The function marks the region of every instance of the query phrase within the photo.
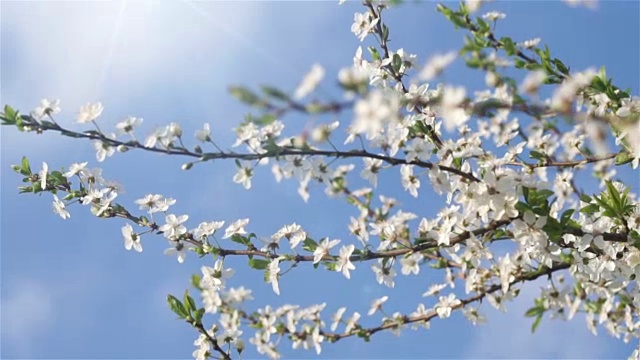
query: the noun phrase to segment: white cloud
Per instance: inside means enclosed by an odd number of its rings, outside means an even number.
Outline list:
[[[8,339],[8,343],[16,349],[16,354],[20,354],[21,357],[29,357],[29,352],[36,343],[38,335],[43,334],[49,331],[55,319],[53,295],[50,288],[40,283],[29,280],[23,280],[15,283],[5,294],[0,301],[0,305],[2,309],[2,324],[1,331],[3,339]]]

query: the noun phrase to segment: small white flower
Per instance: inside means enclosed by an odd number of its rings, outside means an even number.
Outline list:
[[[325,73],[324,68],[318,64],[314,64],[311,69],[309,73],[307,73],[301,82],[298,86],[294,93],[294,99],[299,100],[303,98],[314,90],[318,85],[323,78]]]
[[[143,250],[141,245],[140,238],[137,234],[133,232],[133,229],[131,225],[127,223],[122,229],[122,234],[124,237],[124,245],[126,250],[130,250],[133,248],[135,251],[140,252]]]
[[[182,135],[182,131],[181,127],[178,123],[172,122],[167,128],[167,133],[171,136],[177,137],[181,137]]]
[[[172,242],[172,246],[164,251],[164,254],[170,256],[177,256],[177,259],[179,263],[183,263],[186,257],[186,250],[187,250],[192,246],[189,246],[190,244],[177,241],[179,242]]]
[[[100,168],[94,168],[92,169],[86,169],[80,172],[80,176],[81,180],[90,184],[98,184],[103,183],[106,181],[105,180],[102,176],[102,169]]]
[[[182,225],[186,221],[187,221],[189,216],[185,214],[186,215],[177,216],[173,214],[169,214],[164,218],[166,223],[158,228],[158,230],[164,232],[165,237],[172,239],[176,239],[187,232],[186,226]]]
[[[223,239],[226,239],[231,237],[236,234],[242,235],[246,234],[244,227],[245,226],[249,223],[249,218],[244,218],[246,219],[240,219],[231,224],[225,231],[225,236],[224,234]]]
[[[438,54],[432,57],[428,62],[419,75],[419,78],[422,80],[428,81],[433,79],[441,74],[443,70],[453,62],[457,58],[456,52],[452,51],[445,54]]]
[[[176,200],[172,198],[163,198],[159,200],[155,209],[151,209],[155,212],[164,212],[168,211],[169,207],[177,202],[176,201]]]
[[[539,38],[535,38],[533,39],[527,40],[521,43],[518,43],[518,45],[526,49],[531,49],[535,47],[540,43],[541,39]]]
[[[432,296],[438,294],[442,289],[446,288],[447,285],[445,284],[433,284],[435,285],[431,285],[427,291],[421,296],[425,297]]]
[[[495,21],[499,19],[504,19],[506,16],[506,14],[500,12],[494,11],[490,11],[492,12],[485,13],[482,17],[483,19],[491,21]]]
[[[61,218],[66,219],[70,218],[70,214],[69,213],[66,209],[64,202],[62,202],[54,193],[53,198],[54,198],[53,207],[54,212],[60,216]]]
[[[201,287],[205,289],[214,290],[218,290],[224,287],[226,280],[232,277],[235,273],[234,269],[228,268],[224,269],[224,265],[223,260],[219,259],[215,261],[214,267],[201,266],[201,269],[203,276],[200,283]]]
[[[453,307],[458,305],[462,302],[456,298],[455,294],[452,293],[447,296],[443,296],[439,297],[439,302],[435,305],[435,310],[437,314],[440,318],[446,318],[450,317]]]
[[[198,140],[202,142],[206,142],[211,140],[210,133],[211,135],[210,126],[207,122],[203,125],[203,129],[197,130],[195,135],[197,139]]]
[[[481,6],[484,3],[488,2],[490,0],[465,0],[465,5],[469,12],[472,13],[476,12]]]
[[[396,272],[393,268],[388,265],[382,267],[382,262],[383,261],[379,260],[378,264],[373,264],[372,269],[376,275],[376,279],[379,284],[383,284],[388,287],[392,289],[395,285],[394,278],[396,276]]]
[[[116,125],[116,130],[117,128],[119,134],[132,133],[135,127],[139,126],[143,121],[143,119],[130,116],[129,116],[117,124]]]
[[[410,255],[401,259],[400,263],[402,266],[401,273],[404,275],[408,275],[412,273],[416,275],[420,272],[420,263],[423,259],[423,255],[419,253],[414,253]]]
[[[39,120],[43,119],[46,116],[50,116],[60,112],[61,110],[60,105],[60,99],[53,100],[45,99],[41,99],[40,106],[33,110],[31,113],[32,116]]]
[[[280,270],[279,265],[280,258],[276,258],[269,264],[268,269],[268,276],[267,283],[271,283],[273,291],[278,295],[280,295],[279,285],[278,282],[278,278]]]
[[[85,167],[87,166],[88,162],[85,162],[81,163],[74,163],[70,165],[69,170],[68,172],[64,173],[65,178],[70,178],[80,173],[84,172]]]
[[[547,76],[545,71],[541,70],[537,70],[529,73],[525,78],[520,86],[520,91],[524,92],[528,94],[532,95],[536,94],[539,88],[543,83]]]
[[[103,105],[99,102],[94,103],[88,103],[81,107],[76,119],[78,123],[85,123],[90,122],[96,119],[101,115],[103,111]]]
[[[298,246],[298,244],[306,239],[306,232],[302,230],[301,226],[295,223],[290,225],[286,225],[276,232],[271,238],[274,240],[278,240],[283,237],[287,238],[289,240],[291,248],[293,249]]]
[[[48,164],[45,162],[43,162],[42,169],[39,173],[40,183],[41,189],[46,189],[47,185],[48,168]]]
[[[468,121],[469,117],[461,106],[465,100],[466,91],[464,87],[445,86],[442,92],[442,96],[440,104],[441,112],[441,117],[442,115],[444,125],[447,131],[452,131]]]
[[[347,246],[343,246],[340,250],[338,259],[336,263],[336,271],[341,271],[346,278],[350,280],[350,270],[355,270],[355,265],[350,261],[350,257],[356,247],[352,244]]]
[[[244,188],[248,190],[249,189],[251,188],[251,181],[252,171],[250,168],[246,167],[238,167],[237,171],[238,172],[234,175],[233,180],[235,183],[242,184]]]
[[[322,143],[328,140],[331,134],[339,125],[339,121],[335,121],[329,124],[322,124],[312,130],[311,137],[316,143]]]
[[[620,100],[620,108],[616,111],[616,115],[622,117],[626,117],[634,113],[640,113],[640,97],[635,96],[631,98],[624,98]]]
[[[329,239],[328,238],[324,238],[317,247],[314,252],[314,264],[320,262],[323,258],[324,256],[329,254],[330,249],[339,243],[340,243],[340,240],[336,239],[329,241]]]
[[[462,311],[463,311],[463,315],[474,325],[482,324],[486,322],[486,317],[480,314],[477,308],[468,307],[464,307]]]
[[[384,296],[382,297],[374,300],[371,304],[370,310],[369,310],[367,315],[370,316],[374,314],[378,311],[382,309],[382,305],[388,300],[388,296]]]
[[[116,148],[115,148],[111,146],[106,143],[99,141],[94,141],[93,144],[96,151],[96,157],[97,161],[102,162],[108,157],[112,156],[115,152]]]
[[[401,176],[402,184],[405,190],[409,192],[413,197],[418,197],[418,189],[420,186],[420,181],[417,177],[413,175],[413,165],[401,165]]]
[[[379,20],[379,18],[371,19],[371,15],[367,12],[361,13],[354,13],[354,22],[350,30],[358,37],[360,41],[363,41],[366,37],[372,30],[375,27]]]
[[[216,222],[203,222],[199,224],[197,228],[193,230],[193,235],[196,240],[202,240],[207,237],[212,235],[219,229],[224,225],[224,221],[220,221]]]
[[[564,2],[570,6],[573,7],[583,6],[590,9],[590,10],[594,10],[597,9],[598,4],[598,0],[563,0],[563,2]]]
[[[343,315],[346,310],[346,307],[342,307],[337,310],[337,311],[332,317],[332,321],[331,328],[330,326],[331,331],[336,331],[337,327],[340,323]]]
[[[369,181],[373,187],[377,187],[377,176],[382,167],[382,159],[368,158],[363,158],[364,166],[363,170],[361,171],[360,176],[364,179]]]
[[[147,209],[149,213],[162,212],[166,212],[170,206],[176,203],[176,200],[171,198],[163,198],[163,196],[159,194],[148,194],[143,198],[136,200],[135,203],[139,205],[140,210],[143,210]]]

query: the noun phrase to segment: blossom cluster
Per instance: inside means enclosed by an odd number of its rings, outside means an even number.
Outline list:
[[[437,9],[457,26],[468,30],[475,39],[460,50],[437,54],[423,62],[406,49],[390,49],[389,30],[383,18],[388,5],[364,1],[364,12],[356,13],[350,31],[362,42],[374,38],[378,46],[357,47],[352,65],[340,70],[337,79],[347,103],[304,101],[320,86],[326,70],[315,64],[292,95],[268,87],[264,100],[246,88],[233,88],[232,93],[246,104],[273,112],[257,121],[247,120],[234,129],[237,138],[230,148],[245,147],[245,153],[223,150],[213,139],[209,123],[195,133],[196,144],[191,151],[184,143],[181,124],[173,123],[152,132],[143,143],[134,136],[143,119],[129,116],[117,124],[115,133],[103,133],[96,123],[104,108],[100,103],[86,103],[76,117],[78,123],[93,123],[97,131],[80,133],[60,127],[52,117],[61,111],[59,100],[44,100],[26,117],[6,107],[2,121],[28,131],[55,131],[94,141],[97,161],[132,148],[189,158],[182,169],[216,159],[234,159],[238,169],[231,180],[249,190],[258,167],[270,165],[275,181],[292,180],[298,182],[298,194],[307,203],[315,186],[323,187],[327,196],[345,199],[357,212],[344,224],[352,238],[340,239],[310,234],[297,222],[286,224],[265,238],[247,230],[249,219],[236,219],[219,234],[226,221],[207,221],[188,229],[189,215],[169,212],[176,199],[150,193],[134,202],[145,215],[136,215],[115,201],[121,186],[103,179],[100,169],[87,170],[88,163],[72,164],[67,171],[50,171],[47,162],[37,174],[32,173],[27,160],[13,168],[33,184],[20,189],[24,192],[54,192],[53,210],[64,219],[71,216],[66,207],[74,202],[89,206],[97,217],[119,217],[128,221],[122,228],[125,249],[142,252],[142,235],[160,232],[171,245],[165,252],[184,263],[187,252],[215,255],[214,267],[203,266],[193,285],[201,294],[201,308],[187,294],[182,301],[170,296],[170,308],[199,331],[193,355],[198,360],[218,354],[229,358],[228,344],[240,353],[244,350],[243,322],[256,330],[250,341],[262,355],[278,359],[280,339],[289,338],[293,348],[313,349],[319,355],[323,344],[354,336],[367,339],[383,329],[398,333],[407,326],[428,328],[432,318],[446,319],[457,309],[474,325],[487,321],[475,303],[485,299],[495,308],[505,312],[509,301],[517,297],[524,283],[543,277],[553,278],[525,315],[534,318],[534,330],[545,314],[567,320],[584,311],[588,328],[595,333],[597,324],[624,341],[640,338],[640,204],[618,169],[625,166],[637,171],[640,159],[640,99],[612,85],[603,70],[570,71],[560,60],[551,58],[548,48],[542,50],[539,38],[521,41],[495,37],[496,23],[506,20],[506,14],[495,11],[473,18],[483,1],[462,2],[458,11],[439,4]],[[442,272],[442,281],[429,285],[422,294],[427,300],[409,314],[383,312],[388,296],[373,300],[367,316],[382,316],[370,327],[356,310],[344,320],[345,307],[338,308],[327,327],[322,315],[326,305],[262,307],[250,313],[243,308],[252,297],[250,289],[227,287],[235,271],[224,266],[226,256],[248,256],[250,268],[265,272],[264,280],[280,296],[282,277],[301,262],[321,266],[350,280],[352,272],[367,269],[378,284],[391,290],[399,276],[422,276],[428,266]],[[402,189],[416,199],[441,198],[442,206],[434,217],[414,213],[377,187],[382,173],[393,173]],[[432,83],[456,60],[485,73],[486,89],[473,92],[456,84]],[[288,129],[280,116],[289,111],[311,114],[337,113],[340,119],[318,125],[307,134]],[[579,189],[577,177],[588,174],[596,178],[599,188],[590,192]],[[506,68],[526,69],[521,79],[508,77]],[[495,250],[496,244],[507,241],[513,246],[506,254]],[[218,320],[211,328],[203,325],[205,313]],[[555,86],[547,99],[542,97],[541,88]],[[570,119],[570,126],[554,122],[558,118]],[[74,190],[70,178],[78,178],[81,186]],[[67,192],[61,200],[55,192]],[[132,224],[146,229],[136,232]]]

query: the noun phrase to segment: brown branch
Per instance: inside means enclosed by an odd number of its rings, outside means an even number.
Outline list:
[[[101,141],[112,147],[125,146],[131,148],[141,149],[147,151],[171,155],[180,155],[195,158],[202,162],[210,160],[223,159],[235,159],[248,161],[266,158],[276,158],[289,155],[308,156],[323,156],[339,158],[368,158],[379,159],[391,165],[415,165],[419,167],[430,169],[437,167],[443,171],[460,176],[469,181],[480,182],[481,180],[472,174],[457,169],[453,167],[435,164],[435,163],[416,160],[412,161],[373,153],[363,150],[337,151],[289,148],[281,147],[274,151],[257,154],[258,153],[242,153],[228,152],[206,153],[201,154],[190,151],[183,147],[172,147],[167,149],[163,149],[154,147],[147,147],[136,141],[131,141],[125,142],[109,138],[96,131],[89,131],[82,133],[67,130],[52,122],[44,122],[40,124],[36,120],[26,116],[23,121],[28,122],[24,125],[34,127],[38,132],[43,131],[58,131],[61,135],[76,138],[82,138]]]

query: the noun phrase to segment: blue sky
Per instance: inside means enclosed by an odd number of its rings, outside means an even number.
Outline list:
[[[276,183],[268,167],[259,169],[250,192],[231,182],[235,165],[223,162],[198,166],[187,172],[178,170],[183,160],[134,150],[97,164],[91,143],[51,135],[20,134],[14,128],[1,128],[0,174],[1,178],[1,358],[190,358],[196,331],[176,320],[165,304],[166,293],[181,294],[204,262],[191,254],[184,265],[162,254],[167,243],[160,237],[144,239],[142,254],[124,251],[120,233],[121,221],[96,219],[84,207],[71,207],[72,218],[64,221],[51,211],[51,196],[17,195],[20,178],[9,168],[26,155],[36,169],[45,160],[53,169],[89,159],[91,167],[103,166],[105,178],[122,182],[127,190],[118,201],[126,205],[148,193],[160,193],[179,200],[173,209],[176,214],[189,213],[191,229],[201,221],[251,219],[250,230],[266,236],[294,220],[316,237],[347,238],[346,226],[355,209],[338,199],[326,199],[321,188],[313,190],[308,205],[299,198],[294,182]],[[350,32],[354,11],[363,11],[356,3],[338,6],[337,2],[173,2],[129,1],[125,8],[120,1],[88,2],[16,2],[1,3],[1,101],[25,112],[34,108],[42,97],[61,98],[63,111],[57,120],[64,126],[85,130],[73,120],[78,108],[87,101],[101,101],[106,108],[99,122],[104,129],[129,115],[145,118],[141,135],[174,121],[181,123],[187,136],[209,121],[214,138],[227,147],[234,141],[232,130],[249,110],[226,94],[229,84],[272,84],[291,91],[315,62],[327,69],[321,93],[339,99],[334,83],[338,69],[349,66],[359,42]],[[354,338],[322,347],[325,358],[523,358],[620,358],[629,354],[635,344],[626,345],[601,331],[600,337],[592,337],[580,316],[568,323],[545,319],[536,334],[530,335],[531,321],[523,316],[540,284],[530,284],[505,315],[489,311],[489,324],[474,328],[459,313],[446,320],[434,320],[430,331],[405,330],[400,338],[387,334],[376,335],[368,345]],[[640,78],[639,2],[627,1],[603,1],[597,11],[571,8],[559,2],[503,1],[487,5],[484,9],[507,12],[497,31],[521,41],[539,36],[555,56],[577,70],[604,64],[617,85],[638,94]],[[282,279],[280,298],[262,280],[262,275],[237,258],[228,262],[238,271],[231,286],[245,285],[254,291],[253,307],[291,303],[306,305],[327,301],[327,316],[341,306],[365,314],[372,299],[388,294],[387,312],[411,312],[421,299],[420,294],[439,277],[424,269],[417,278],[397,278],[395,290],[380,287],[365,264],[348,281],[340,274],[301,268]],[[459,49],[463,35],[435,11],[434,1],[390,10],[386,19],[392,31],[392,48],[405,47],[424,63],[428,54]],[[483,84],[481,75],[468,72],[459,62],[446,73],[444,80],[477,88]],[[379,186],[404,201],[397,175],[383,178]],[[290,115],[282,120],[296,129],[304,127],[310,119]],[[286,357],[313,357],[314,352],[292,351],[286,343],[281,348]],[[434,216],[436,209],[417,205],[419,215]],[[249,345],[246,358],[258,357]],[[620,174],[630,180],[638,177],[626,171]]]

